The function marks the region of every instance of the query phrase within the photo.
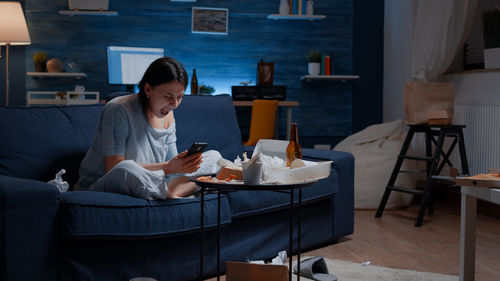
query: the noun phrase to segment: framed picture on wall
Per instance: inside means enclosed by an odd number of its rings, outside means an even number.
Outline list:
[[[228,9],[224,8],[212,8],[192,7],[192,33],[199,33],[221,35],[228,35]]]

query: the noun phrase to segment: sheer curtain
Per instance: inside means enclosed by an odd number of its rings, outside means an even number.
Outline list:
[[[458,49],[462,47],[470,31],[478,0],[417,0],[415,3],[415,22],[413,34],[412,67],[412,80],[429,82],[438,80],[441,74],[445,72],[452,62]]]

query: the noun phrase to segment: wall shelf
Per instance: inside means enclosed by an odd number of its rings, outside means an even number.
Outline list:
[[[105,11],[95,10],[97,11],[91,10],[59,10],[59,14],[64,15],[72,16],[79,15],[99,16],[117,16],[119,12],[115,11]]]
[[[361,78],[358,76],[360,75],[304,75],[306,76],[301,76],[301,80],[305,80],[309,82],[309,81],[316,80],[341,80],[345,82],[347,80],[353,80]]]
[[[88,74],[84,73],[79,73],[59,72],[27,72],[27,76],[38,78],[74,78],[79,79],[86,78]]]
[[[272,14],[267,16],[268,19],[281,20],[321,20],[326,18],[326,15],[286,15]]]
[[[63,91],[55,92],[57,91],[27,91],[27,106],[36,105],[80,105],[95,104],[99,103],[99,92],[85,92]]]

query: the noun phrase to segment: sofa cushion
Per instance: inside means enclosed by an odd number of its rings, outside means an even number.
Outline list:
[[[60,213],[62,235],[66,238],[81,238],[108,237],[112,238],[127,237],[141,238],[180,233],[199,229],[200,223],[200,198],[193,198],[173,199],[157,201],[146,200],[120,194],[90,191],[73,191],[61,194]],[[217,225],[217,196],[213,194],[205,195],[204,223],[205,227],[212,227]],[[231,221],[229,205],[226,196],[221,196],[221,223],[225,224]]]
[[[103,105],[86,105],[84,106],[70,106],[26,107],[0,107],[0,130],[2,136],[0,140],[0,174],[23,178],[40,180],[45,182],[51,180],[60,169],[64,168],[68,172],[62,177],[71,184],[77,180],[79,166],[92,141],[97,122]]]
[[[194,96],[186,95],[178,108],[174,111],[177,127],[177,146],[179,151],[187,150],[195,142],[208,142],[208,149],[213,149],[219,151],[223,157],[230,160],[234,160],[237,155],[241,153],[243,149],[240,131],[237,121],[234,107],[231,96],[227,95],[205,96]]]
[[[286,194],[282,192],[264,191],[237,191],[228,194],[230,204],[233,217],[239,217],[268,212],[281,208],[287,207],[290,202],[290,194]],[[336,171],[332,169],[329,177],[325,179],[320,180],[312,185],[302,189],[302,202],[305,204],[324,198],[330,197],[334,194],[338,192],[338,180]],[[298,190],[294,190],[294,202],[298,202]]]

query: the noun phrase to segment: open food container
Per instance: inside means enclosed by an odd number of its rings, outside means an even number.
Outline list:
[[[267,176],[266,180],[262,183],[272,183],[289,184],[312,181],[318,180],[323,178],[327,178],[330,174],[332,161],[312,162],[313,161],[300,160],[305,165],[295,168],[286,167],[274,168],[265,172]],[[272,157],[277,157],[284,160],[286,159],[286,149],[288,145],[288,141],[264,139],[258,141],[253,153],[253,156],[260,154]]]

